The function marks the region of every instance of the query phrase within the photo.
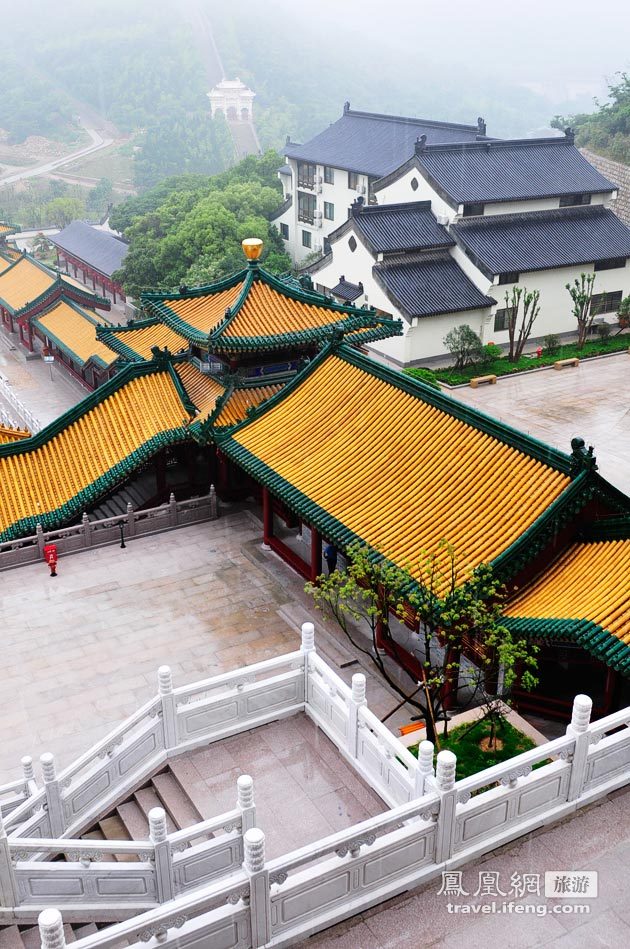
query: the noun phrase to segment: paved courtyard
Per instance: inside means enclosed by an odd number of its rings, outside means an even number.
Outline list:
[[[451,396],[507,423],[569,454],[571,437],[582,436],[587,445],[593,444],[600,472],[608,481],[630,494],[630,354],[622,353],[617,355],[581,363],[578,367],[556,371],[552,369],[532,372],[514,377],[503,377],[493,386],[485,386],[475,389],[468,387],[446,390]]]
[[[301,622],[314,618],[318,632],[318,648],[348,682],[358,666],[341,670],[338,663],[353,659],[354,653],[335,638],[303,591],[303,582],[273,554],[260,551],[260,525],[246,512],[233,513],[212,522],[130,542],[123,551],[117,544],[61,558],[57,578],[51,579],[44,563],[0,573],[1,641],[3,673],[0,731],[0,783],[18,776],[20,757],[53,751],[63,767],[157,692],[157,667],[169,664],[178,686],[298,649]],[[367,667],[369,705],[382,716],[397,704],[397,697],[371,677]],[[389,722],[392,728],[409,717],[403,713]]]

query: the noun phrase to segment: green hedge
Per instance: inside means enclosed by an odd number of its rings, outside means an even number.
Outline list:
[[[475,724],[467,723],[450,730],[447,739],[440,738],[441,750],[451,750],[457,755],[457,780],[473,775],[485,769],[504,762],[524,752],[536,747],[534,742],[504,719],[500,720],[497,729],[497,736],[503,744],[502,748],[490,751],[483,751],[480,746],[480,741],[490,735],[490,723],[482,718]],[[410,746],[409,751],[417,757],[418,753],[418,745]]]
[[[505,356],[482,364],[478,363],[456,371],[453,367],[435,370],[434,376],[437,380],[452,385],[463,384],[480,375],[493,374],[499,376],[525,371],[530,371],[539,367],[551,365],[558,360],[574,357],[583,359],[629,349],[630,337],[624,334],[603,340],[587,341],[580,350],[576,343],[563,345],[553,354],[544,352],[540,358],[522,358],[512,364]]]

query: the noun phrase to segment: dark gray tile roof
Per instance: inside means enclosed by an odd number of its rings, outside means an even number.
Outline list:
[[[494,306],[495,300],[481,293],[448,253],[418,255],[412,260],[375,265],[373,273],[395,305],[410,317],[422,317]]]
[[[423,202],[358,207],[354,204],[351,209],[351,216],[356,226],[374,252],[385,253],[452,246],[454,241],[443,226],[439,225],[431,211],[431,202]]]
[[[472,144],[429,147],[418,154],[418,161],[430,179],[455,203],[495,202],[582,193],[595,193],[615,190],[615,186],[591,165],[568,139],[551,139],[479,142]]]
[[[353,302],[364,293],[364,288],[362,283],[356,284],[346,281],[343,275],[339,278],[339,283],[330,290],[333,295],[349,302]]]
[[[80,259],[93,268],[106,276],[110,276],[121,267],[128,249],[128,245],[108,232],[99,230],[81,221],[74,221],[58,234],[50,238],[51,242],[59,248]]]
[[[630,230],[610,209],[595,205],[549,211],[462,219],[451,227],[451,232],[473,260],[489,275],[499,274],[512,271],[533,271],[587,263],[614,258],[630,256]]]
[[[478,133],[478,127],[421,119],[382,115],[348,110],[325,130],[303,145],[288,143],[283,152],[288,157],[379,177],[387,174],[399,166],[413,154],[416,140],[423,135],[427,136],[427,143],[474,141]]]
[[[291,170],[288,164],[284,163],[286,164],[281,165],[277,170],[279,174],[286,175],[291,175]]]

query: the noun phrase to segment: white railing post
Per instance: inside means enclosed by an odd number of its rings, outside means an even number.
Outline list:
[[[61,913],[56,909],[51,908],[43,911],[39,914],[38,922],[41,944],[41,949],[66,949],[66,942],[63,921]]]
[[[454,753],[446,749],[438,753],[435,779],[433,783],[440,797],[440,807],[437,822],[437,830],[435,862],[439,864],[449,859],[452,853],[455,825],[456,797],[455,780],[457,759]]]
[[[255,949],[267,945],[271,935],[270,918],[269,874],[265,867],[265,834],[258,828],[252,828],[246,832],[243,839],[244,845],[244,868],[249,877],[250,891],[251,943]]]
[[[434,746],[432,742],[424,739],[419,745],[418,754],[418,761],[415,776],[415,797],[421,797],[429,791],[427,779],[434,777],[433,756],[434,758]]]
[[[65,822],[59,784],[57,778],[54,756],[50,753],[45,753],[40,756],[46,798],[47,810],[51,837],[61,837],[65,830]]]
[[[209,513],[211,519],[217,519],[218,515],[218,506],[217,497],[216,493],[215,486],[211,484],[209,491],[209,499],[210,497],[209,505],[210,509]]]
[[[310,654],[316,652],[315,641],[314,624],[310,622],[302,623],[301,632],[301,651],[304,656],[304,701],[306,706],[308,704],[309,690],[308,688],[309,680]]]
[[[358,755],[359,709],[367,705],[366,698],[366,678],[364,674],[357,673],[352,676],[351,700],[349,704],[348,750],[349,754],[355,759]]]
[[[590,732],[589,728],[592,709],[592,699],[586,695],[580,694],[574,698],[571,721],[566,730],[566,735],[575,738],[575,745],[571,765],[571,772],[567,800],[572,801],[580,797],[585,782],[588,752],[590,741]]]
[[[237,780],[237,805],[242,814],[242,834],[255,827],[256,815],[256,809],[254,799],[253,780],[251,776],[247,775],[240,775]]]
[[[84,535],[84,541],[83,539],[84,547],[86,548],[90,547],[92,542],[92,532],[89,517],[86,511],[82,516],[82,524]]]
[[[36,793],[38,789],[37,783],[35,777],[33,761],[32,756],[24,756],[21,760],[25,785],[25,797],[31,797]]]
[[[44,556],[44,551],[45,541],[43,529],[42,525],[39,522],[36,526],[36,533],[38,549],[41,558]]]
[[[1,810],[0,811],[0,906],[6,908],[11,908],[16,906],[18,902],[17,888],[11,858],[9,843],[3,821]]]
[[[176,498],[174,493],[171,492],[169,499],[169,526],[173,527],[177,526],[177,521],[178,511]]]
[[[165,665],[158,669],[159,694],[161,699],[164,740],[165,751],[177,747],[178,740],[177,729],[176,697],[173,691],[173,686],[171,670],[169,666]]]
[[[150,841],[154,844],[154,861],[156,880],[156,896],[159,903],[163,903],[173,898],[174,895],[171,846],[167,838],[167,827],[165,810],[160,807],[154,807],[148,813]]]
[[[127,533],[128,537],[134,536],[135,532],[135,517],[133,505],[131,502],[128,502],[126,507],[127,527]]]

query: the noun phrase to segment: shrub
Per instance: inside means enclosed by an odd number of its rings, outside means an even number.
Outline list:
[[[460,369],[472,364],[481,362],[483,358],[483,345],[479,337],[467,323],[454,328],[447,333],[443,340],[444,345],[455,358],[455,368]]]
[[[630,295],[627,295],[621,302],[618,309],[619,324],[622,328],[626,328],[630,326]]]
[[[597,333],[600,339],[604,340],[608,338],[610,334],[611,330],[611,324],[606,322],[597,325]]]
[[[483,347],[483,362],[488,363],[493,362],[500,358],[502,358],[503,354],[501,347],[492,342],[490,342]]]
[[[560,349],[560,341],[559,337],[555,334],[549,334],[544,337],[544,348],[545,352],[551,355],[558,353]]]
[[[406,369],[405,368],[404,372],[414,378],[419,380],[433,388],[440,390],[440,386],[436,379],[433,371],[427,368],[419,367]]]

